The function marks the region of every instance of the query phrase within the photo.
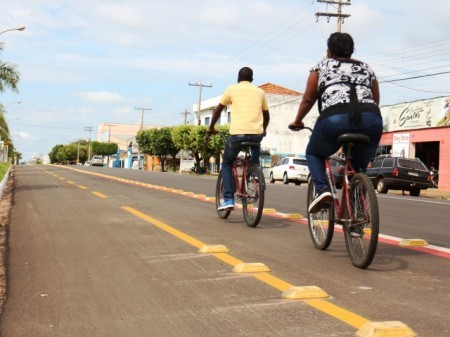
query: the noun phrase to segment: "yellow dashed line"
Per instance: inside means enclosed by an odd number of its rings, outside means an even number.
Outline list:
[[[329,301],[322,299],[308,299],[302,301],[318,310],[338,319],[358,329],[370,321],[369,320],[329,302]],[[148,222],[199,249],[205,245],[204,243],[158,220],[130,207],[122,206],[122,209]],[[282,292],[294,286],[293,285],[267,272],[259,272],[248,274]],[[212,256],[234,267],[245,262],[243,262],[227,253],[213,253]]]
[[[99,192],[90,192],[100,198],[107,198],[107,196]]]
[[[318,310],[338,319],[345,323],[358,329],[368,325],[374,323],[367,319],[338,306],[329,302],[329,300],[318,298],[313,299],[302,299],[303,302]],[[206,244],[155,219],[129,207],[123,206],[123,209],[162,229],[180,239],[199,249]],[[215,202],[215,197],[205,197],[202,195],[196,195],[193,193],[157,185],[147,184],[143,184],[130,180],[114,177],[108,175],[78,170],[72,168],[68,168],[84,173],[115,180],[155,189],[169,191],[173,193],[177,193],[188,196],[200,198],[206,201]],[[268,272],[257,272],[250,275],[269,285],[274,288],[283,292],[294,286],[289,283],[272,275]],[[243,262],[226,253],[211,253],[214,257],[234,267]],[[282,215],[283,218],[295,220],[304,218],[299,214]],[[91,192],[101,198],[106,198],[106,196],[98,192]],[[271,209],[266,209],[263,213],[276,213],[276,211]],[[87,189],[87,187],[80,185],[76,185],[82,189]],[[59,179],[63,180],[65,179],[59,176]],[[392,333],[397,330],[391,329]]]
[[[86,190],[84,189],[88,189],[88,187],[81,185],[77,185],[78,188]]]

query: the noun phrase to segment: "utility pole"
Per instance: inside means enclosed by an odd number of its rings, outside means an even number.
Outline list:
[[[200,125],[201,125],[200,115],[201,109],[201,102],[202,88],[205,87],[212,87],[212,85],[208,85],[202,84],[201,81],[198,85],[198,83],[189,83],[190,86],[198,86],[199,88],[199,95],[197,111],[197,117],[198,121],[197,124]]]
[[[85,131],[88,131],[89,132],[88,147],[88,156],[87,160],[90,160],[91,159],[90,152],[91,135],[93,128],[94,127],[85,127]]]
[[[135,106],[135,110],[141,110],[141,120],[140,131],[142,131],[144,126],[144,113],[146,110],[150,111],[151,109],[152,108],[136,107]],[[141,157],[140,148],[138,145],[138,169],[141,169]],[[145,156],[143,161],[142,166],[144,166]]]
[[[151,109],[152,108],[136,107],[135,106],[135,110],[141,110],[141,123],[140,128],[141,132],[143,130],[144,120],[144,111],[148,110],[149,112]]]
[[[184,125],[188,124],[187,123],[187,115],[188,115],[192,114],[186,110],[188,109],[185,109],[185,112],[180,113],[180,114],[184,115]]]
[[[111,127],[116,126],[115,124],[104,124],[104,125],[109,127],[108,136],[108,143],[110,143],[111,137]]]
[[[330,4],[335,5],[337,5],[337,13],[328,13],[328,10],[326,13],[320,12],[318,12],[314,15],[316,15],[316,20],[318,21],[320,16],[326,16],[327,18],[327,22],[329,22],[331,16],[332,17],[337,17],[337,32],[341,32],[341,24],[344,23],[344,19],[350,17],[350,14],[343,14],[342,11],[342,6],[345,5],[351,5],[351,0],[317,0],[317,2]]]

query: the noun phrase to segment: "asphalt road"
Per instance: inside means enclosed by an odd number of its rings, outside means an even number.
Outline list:
[[[215,180],[211,177],[87,167],[72,168],[53,166],[18,166],[15,172],[14,201],[10,217],[8,298],[2,314],[0,329],[2,336],[324,336],[354,336],[365,323],[395,321],[403,322],[419,336],[445,337],[450,335],[448,316],[450,309],[450,260],[447,255],[450,245],[448,226],[449,202],[419,198],[379,196],[383,234],[400,238],[421,238],[447,253],[440,257],[432,251],[420,251],[381,241],[374,261],[368,270],[360,270],[352,266],[347,256],[342,235],[337,233],[329,250],[324,252],[314,249],[303,221],[286,219],[265,213],[258,228],[247,228],[238,209],[226,220],[219,220],[212,203],[202,196],[214,196]],[[287,214],[305,212],[306,188],[276,184],[268,186],[265,206]],[[323,299],[293,300],[283,299],[282,292],[292,286],[316,286],[329,296]],[[270,268],[271,272],[249,273],[233,272],[233,268],[241,262],[262,263]],[[229,253],[203,254],[198,251],[204,244],[224,245],[230,249]],[[113,176],[129,179],[122,182]],[[138,181],[152,185],[140,185]]]

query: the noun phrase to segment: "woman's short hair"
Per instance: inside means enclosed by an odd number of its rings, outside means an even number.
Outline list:
[[[349,34],[345,33],[336,32],[331,34],[327,41],[327,46],[332,55],[338,57],[351,57],[354,51],[354,43],[352,38]]]

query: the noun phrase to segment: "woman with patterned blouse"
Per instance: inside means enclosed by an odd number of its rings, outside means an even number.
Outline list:
[[[356,171],[365,171],[370,160],[374,156],[382,134],[382,118],[378,106],[380,98],[378,83],[374,72],[367,63],[351,58],[354,51],[354,43],[350,34],[337,32],[330,35],[327,42],[327,56],[311,69],[306,88],[295,119],[288,127],[292,130],[297,131],[303,128],[303,119],[318,100],[319,117],[314,127],[306,152],[307,163],[315,184],[316,196],[309,208],[309,212],[313,213],[319,210],[332,200],[331,192],[325,172],[324,160],[339,150],[340,146],[337,141],[338,136],[344,133],[351,132],[363,133],[370,137],[370,144],[359,144],[353,151],[352,165]]]

